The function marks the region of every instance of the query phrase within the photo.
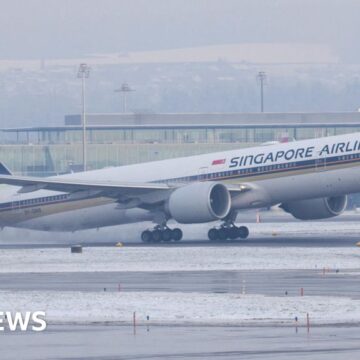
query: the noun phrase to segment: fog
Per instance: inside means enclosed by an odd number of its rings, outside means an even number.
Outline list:
[[[215,44],[263,42],[319,42],[328,44],[340,54],[342,61],[355,62],[360,61],[360,49],[358,45],[360,4],[358,0],[186,0],[12,0],[1,0],[0,25],[0,58],[65,57],[104,52],[165,49]]]
[[[86,244],[88,245],[102,243],[108,243],[115,244],[118,242],[139,242],[139,235],[144,228],[152,224],[141,223],[139,224],[126,225],[104,228],[97,230],[86,230],[73,233],[71,232],[52,232],[50,237],[48,232],[23,229],[10,228],[6,228],[0,231],[0,246],[10,246],[25,245],[29,246],[33,245],[44,244],[52,245],[59,244]]]
[[[87,85],[88,96],[87,111],[102,113],[122,111],[121,98],[113,91],[126,81],[136,90],[129,98],[129,112],[259,112],[259,90],[255,75],[260,71],[266,71],[265,112],[310,112],[355,111],[360,107],[360,49],[358,45],[360,4],[357,0],[133,0],[0,0],[0,128],[24,126],[63,125],[65,114],[80,113],[80,83],[76,76],[79,62],[91,63],[92,69]]]
[[[48,232],[16,228],[5,228],[0,231],[0,248],[3,246],[8,247],[22,245],[30,246],[43,244],[50,245],[54,245],[58,244],[67,245],[82,244],[86,246],[105,244],[111,245],[119,243],[130,243],[134,242],[139,243],[141,233],[144,229],[153,227],[153,223],[149,222],[141,222],[143,223],[128,224],[97,229],[84,230],[75,232],[51,232],[51,237]],[[207,233],[209,228],[209,224],[182,224],[182,228],[186,237],[194,240],[203,239]],[[248,221],[253,222],[255,218],[255,213],[250,213],[247,218]],[[170,219],[169,224],[172,228],[176,227],[176,223]]]

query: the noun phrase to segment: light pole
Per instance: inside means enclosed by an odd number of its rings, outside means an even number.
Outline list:
[[[130,92],[136,91],[129,86],[128,83],[123,83],[119,89],[115,89],[114,92],[121,93],[123,94],[123,112],[126,113],[127,111],[127,94]]]
[[[257,80],[260,85],[260,92],[261,108],[261,112],[264,112],[264,86],[266,83],[266,73],[262,71],[260,71],[257,76]]]
[[[83,63],[79,66],[77,77],[82,79],[82,134],[83,156],[83,171],[87,171],[87,142],[86,123],[85,102],[85,79],[89,78],[90,72],[90,68],[87,64]]]

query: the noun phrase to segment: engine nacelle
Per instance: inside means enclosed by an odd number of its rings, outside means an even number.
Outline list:
[[[231,197],[227,188],[222,183],[202,182],[194,183],[177,189],[170,195],[167,206],[167,210],[173,219],[180,223],[203,223],[221,219],[227,216],[231,207]]]
[[[281,206],[282,209],[291,214],[296,218],[302,220],[309,220],[322,219],[334,217],[339,215],[346,209],[347,203],[347,195],[339,196],[326,198],[322,198],[305,200],[296,201],[283,204]]]

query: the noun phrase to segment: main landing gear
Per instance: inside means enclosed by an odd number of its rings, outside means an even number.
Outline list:
[[[210,241],[219,241],[234,240],[238,238],[242,239],[246,239],[247,238],[249,234],[249,229],[245,226],[236,227],[233,222],[230,223],[226,223],[222,224],[219,228],[214,228],[210,229],[208,233],[208,237]]]
[[[141,240],[146,243],[154,243],[175,241],[179,241],[183,238],[183,233],[181,229],[177,228],[173,229],[171,229],[166,226],[162,226],[158,225],[152,230],[146,230],[142,232],[141,236]]]

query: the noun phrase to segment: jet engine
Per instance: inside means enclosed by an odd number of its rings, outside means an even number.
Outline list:
[[[345,209],[347,205],[347,195],[338,196],[297,201],[282,204],[280,207],[287,212],[291,214],[296,218],[302,220],[309,220],[322,219],[334,217],[340,215]]]
[[[204,182],[200,182],[181,187],[172,192],[167,203],[167,209],[172,218],[181,223],[203,223],[221,219],[227,216],[231,207],[231,197],[227,187],[220,183]]]

